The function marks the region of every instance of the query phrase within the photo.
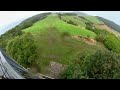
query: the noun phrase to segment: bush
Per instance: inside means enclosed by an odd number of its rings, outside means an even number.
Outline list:
[[[86,29],[88,29],[96,33],[97,34],[96,39],[98,41],[104,44],[108,49],[118,53],[120,53],[120,38],[116,37],[114,34],[107,31],[103,29],[104,30],[100,29],[96,29],[98,28],[92,29],[92,25],[88,23],[86,23],[87,27],[86,25]]]
[[[85,23],[86,25],[86,29],[93,31],[94,31],[94,29],[92,25],[94,23],[90,22]]]
[[[70,33],[66,32],[64,32],[60,35],[63,37],[70,37],[71,36]]]
[[[79,64],[71,63],[65,70],[63,73],[61,73],[60,77],[63,79],[80,79],[84,78],[83,73],[81,70],[81,68]]]
[[[98,35],[97,34],[96,39],[98,42],[102,42],[103,44],[104,40],[104,37],[102,35]]]
[[[76,23],[70,20],[66,22],[69,24],[76,25],[78,25]]]
[[[110,50],[112,50],[112,51],[120,53],[120,39],[114,35],[107,35],[104,41],[105,46]]]
[[[4,50],[6,48],[7,42],[11,39],[12,39],[17,36],[19,36],[23,34],[24,33],[20,30],[19,29],[17,26],[16,28],[12,29],[9,31],[8,31],[4,34],[0,36],[0,45]]]
[[[118,57],[118,55],[116,53],[108,51],[97,51],[96,53],[89,55],[91,54],[86,55],[85,57],[79,58],[77,58],[81,61],[80,62],[79,64],[74,62],[71,62],[73,63],[69,65],[61,75],[61,78],[66,79],[120,79],[120,62],[119,64],[120,57]]]
[[[23,34],[25,35],[19,36],[11,40],[7,43],[6,50],[8,54],[12,57],[13,57],[13,60],[14,58],[17,62],[26,67],[31,65],[35,62],[36,56],[36,46],[33,39],[32,35],[28,34]]]
[[[87,74],[87,77],[95,79],[113,79],[120,78],[120,73],[119,75],[120,69],[119,59],[117,55],[117,54],[112,52],[106,51],[105,52],[101,51],[97,51],[96,53],[92,55],[85,58],[84,64],[83,66],[84,68],[83,69],[86,76]]]
[[[61,21],[61,19],[62,14],[60,14],[59,12],[58,17]]]

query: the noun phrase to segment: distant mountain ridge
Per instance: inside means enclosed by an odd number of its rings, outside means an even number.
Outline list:
[[[113,29],[118,32],[120,33],[120,26],[112,21],[109,20],[102,17],[96,16],[99,20],[103,21],[106,25],[112,29]]]

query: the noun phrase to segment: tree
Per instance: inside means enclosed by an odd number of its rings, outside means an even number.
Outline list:
[[[31,65],[35,62],[36,56],[37,55],[36,52],[36,46],[34,42],[33,38],[31,34],[25,34],[21,36],[19,36],[11,40],[7,43],[6,50],[9,55],[14,58],[17,62],[26,67]]]

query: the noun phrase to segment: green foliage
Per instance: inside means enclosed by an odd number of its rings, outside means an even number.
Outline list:
[[[67,21],[68,24],[76,25],[77,27],[77,24],[71,20]]]
[[[97,52],[93,54],[89,54],[85,56],[85,55],[82,57],[76,59],[75,62],[74,62],[68,66],[65,70],[61,75],[61,78],[68,79],[119,79],[120,77],[120,60],[119,62],[120,58],[117,54],[109,51],[97,51]],[[79,62],[79,64],[77,60],[81,61]]]
[[[85,28],[89,30],[94,31],[93,27],[91,22],[86,22],[85,25],[86,23],[86,27]]]
[[[91,22],[87,22],[86,25],[86,29],[90,30],[94,32],[98,35],[102,35],[102,33],[104,37],[106,35],[110,33],[106,30],[104,29],[99,29],[93,26]]]
[[[114,51],[115,52],[119,52],[120,54],[120,38],[119,38],[112,33],[109,32],[105,30],[97,29],[92,29],[92,31],[93,31],[97,34],[96,39],[97,41],[101,42],[110,50]]]
[[[23,30],[24,32],[28,32],[35,33],[41,32],[45,30],[46,30],[47,27],[56,27],[59,31],[60,32],[67,32],[71,34],[72,35],[79,35],[84,36],[91,35],[89,36],[94,38],[96,35],[95,33],[84,28],[79,27],[74,25],[68,24],[67,23],[63,21],[58,18],[58,15],[54,14],[53,14],[51,15],[50,15],[46,18],[37,22],[32,26]]]
[[[63,32],[61,35],[61,36],[64,40],[66,37],[71,37],[71,35],[67,32]]]
[[[5,35],[11,33],[9,34],[13,34],[14,37],[16,34],[16,37],[18,33],[18,35],[21,34],[21,30],[27,28],[31,26],[36,22],[45,18],[46,18],[47,14],[48,15],[52,13],[41,13],[43,14],[39,14],[29,18],[25,20],[15,27],[6,32]],[[14,36],[14,34],[15,34],[15,35]]]
[[[104,40],[106,36],[107,35],[111,34],[107,31],[103,29],[104,30],[100,29],[96,29],[93,31],[97,34],[96,39],[98,41],[104,43]]]
[[[100,34],[101,35],[97,35],[96,38],[96,40],[103,43],[104,41],[104,36]]]
[[[84,16],[84,18],[95,24],[102,24],[104,23],[97,18],[98,17],[92,16]]]
[[[90,52],[90,53],[94,52],[99,48],[103,49],[105,47],[98,45],[90,45],[86,43],[75,39],[71,37],[71,35],[67,32],[62,32],[61,34],[57,28],[53,27],[48,27],[50,28],[47,28],[42,32],[34,34],[33,34],[35,42],[36,42],[37,48],[37,53],[38,57],[37,60],[39,64],[39,65],[41,68],[41,73],[46,74],[48,74],[48,69],[50,61],[54,61],[60,63],[64,65],[64,64],[67,65],[72,59],[73,61],[73,59],[76,54],[77,53]]]
[[[61,18],[62,14],[58,13],[58,17],[61,21]]]
[[[83,67],[85,75],[87,75],[87,77],[97,79],[114,79],[119,78],[115,75],[119,75],[120,77],[119,71],[120,73],[120,64],[119,62],[120,58],[118,58],[117,54],[112,52],[106,51],[98,51],[94,54],[89,56],[84,59],[85,60],[84,63]]]
[[[119,38],[112,33],[109,32],[105,30],[98,29],[94,28],[96,29],[90,29],[97,34],[96,39],[98,41],[103,43],[108,49],[113,51],[116,52],[120,52],[120,38]]]
[[[6,34],[9,35],[10,33],[11,37],[14,37],[22,35],[22,32],[20,27],[16,26],[16,27],[12,29],[5,33],[6,36]]]
[[[79,64],[71,63],[67,68],[67,70],[66,68],[64,72],[60,74],[60,78],[63,79],[80,79],[84,78],[83,73],[81,70],[81,68]]]
[[[8,41],[13,38],[17,36],[19,36],[23,34],[24,33],[17,28],[13,28],[15,29],[12,29],[4,34],[0,36],[0,48],[1,46],[4,50],[6,46]]]
[[[119,58],[111,52],[105,52],[107,53],[102,52],[98,52],[94,54],[93,54],[98,48],[103,49],[101,50],[106,49],[100,42],[105,44],[107,48],[108,48],[113,51],[118,52],[120,44],[118,44],[120,40],[115,37],[117,36],[113,36],[107,37],[111,34],[104,30],[98,29],[92,26],[92,24],[97,23],[101,23],[101,22],[94,20],[92,21],[81,16],[70,15],[66,15],[58,14],[59,15],[54,14],[50,15],[48,14],[42,15],[37,15],[27,19],[14,28],[10,30],[0,37],[0,46],[1,46],[7,49],[6,50],[17,62],[26,67],[31,66],[37,67],[39,72],[46,74],[48,73],[48,70],[50,61],[54,61],[59,63],[68,65],[68,66],[65,70],[61,75],[62,77],[60,78],[70,79],[75,78],[73,79],[78,79],[78,78],[82,79],[95,78],[99,79],[102,78],[118,78],[120,74],[115,72],[119,72],[118,67],[119,63],[118,62]],[[96,45],[91,45],[81,41],[82,40],[77,40],[73,38],[70,37],[75,35],[90,38],[95,38],[96,36],[96,40],[99,41],[99,42],[96,42]],[[113,67],[106,68],[106,65],[109,64],[109,60],[111,60]],[[75,57],[78,52],[80,57],[74,60],[73,60]],[[28,34],[24,34],[24,32],[28,32],[32,33],[32,35]],[[72,61],[73,62],[69,65],[67,64]],[[119,45],[115,45],[115,43],[117,44]],[[62,21],[65,20],[66,22]],[[54,27],[56,28],[51,28]]]
[[[88,23],[87,24],[86,29],[88,29],[96,33],[97,34],[96,39],[98,41],[103,43],[108,49],[113,51],[116,52],[120,53],[120,38],[119,38],[112,33],[109,32],[105,30],[94,28],[93,30],[92,26],[93,28],[92,24]]]
[[[112,50],[112,51],[120,53],[120,38],[119,38],[114,35],[110,34],[111,35],[107,35],[104,41],[105,46],[110,50]]]
[[[29,18],[20,23],[18,27],[22,29],[21,30],[29,27],[33,25],[34,23],[47,17],[47,15],[52,14],[50,13],[41,13],[43,14],[39,14]]]
[[[61,20],[62,20],[69,23],[70,24],[77,25],[75,26],[85,27],[86,26],[85,22],[89,22],[87,20],[81,17],[77,16],[71,16],[65,15],[67,16],[61,15]]]
[[[36,46],[33,39],[32,35],[28,34],[23,34],[25,35],[19,36],[11,40],[7,43],[6,50],[9,55],[14,58],[17,62],[26,67],[26,66],[30,66],[31,65],[35,62],[36,58]]]
[[[8,41],[13,38],[17,36],[19,36],[23,34],[22,29],[23,29],[27,28],[31,26],[36,22],[43,19],[48,15],[52,13],[41,13],[43,14],[39,14],[29,18],[25,20],[15,27],[6,32],[2,35],[0,37],[0,48],[1,46],[4,50],[6,46]]]
[[[0,40],[0,47],[4,49],[5,49],[6,45],[6,42],[9,40],[5,39],[7,40],[3,40],[1,37]]]

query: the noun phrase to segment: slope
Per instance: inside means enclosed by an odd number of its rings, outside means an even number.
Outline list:
[[[49,75],[50,61],[59,63],[63,65],[68,65],[71,60],[75,60],[73,59],[75,58],[77,53],[83,54],[88,53],[92,53],[99,49],[107,49],[104,46],[99,43],[96,43],[96,45],[93,45],[86,43],[80,39],[81,40],[76,40],[76,39],[69,36],[67,38],[63,37],[61,37],[61,33],[55,28],[45,28],[48,29],[41,33],[42,32],[33,34],[34,35],[34,39],[36,43],[37,47],[37,51],[38,57],[37,62],[38,60],[39,65],[41,68],[41,73],[48,75]]]
[[[77,35],[88,36],[89,34],[90,37],[94,37],[97,35],[95,33],[84,28],[81,28],[81,27],[70,24],[67,23],[63,21],[58,18],[58,15],[54,14],[50,15],[46,18],[42,20],[37,22],[38,23],[32,24],[34,25],[30,27],[23,30],[23,31],[28,32],[37,33],[45,30],[46,27],[55,27],[61,32],[67,32],[71,34],[72,35]]]
[[[99,49],[103,49],[102,50],[106,49],[106,47],[104,47],[104,45],[98,42],[92,45],[85,42],[81,39],[78,40],[70,36],[64,37],[62,37],[63,32],[67,32],[71,34],[72,36],[75,35],[80,36],[85,36],[95,37],[96,35],[95,33],[89,30],[85,29],[86,25],[85,23],[90,21],[81,17],[82,16],[72,16],[74,15],[63,16],[62,18],[68,21],[70,20],[78,24],[76,25],[68,24],[68,23],[64,21],[59,19],[58,15],[54,14],[50,14],[52,15],[49,15],[45,18],[41,20],[41,19],[36,22],[36,20],[34,23],[34,18],[32,24],[29,24],[30,26],[22,30],[24,32],[29,32],[33,34],[33,38],[37,47],[37,51],[38,57],[36,60],[40,67],[41,71],[42,74],[46,74],[49,75],[50,63],[50,61],[56,62],[61,64],[64,65],[68,65],[69,62],[75,59],[77,54],[81,54],[80,55],[88,53],[92,53]],[[14,29],[12,33],[11,31],[11,34],[14,34],[14,31],[19,31],[19,29]],[[25,20],[25,27],[27,23]],[[92,22],[96,22],[94,19]],[[9,39],[9,37],[4,38],[7,39],[5,38]],[[6,34],[7,36],[10,34]],[[32,20],[31,18],[30,22]],[[21,32],[21,27],[20,30]],[[88,38],[90,37],[86,37]],[[2,39],[1,41],[3,41]]]
[[[75,22],[73,23],[81,27],[86,27],[86,24],[84,23],[89,22],[81,16],[71,16],[65,15],[63,16],[62,14],[61,18],[62,20],[68,22],[70,21]]]
[[[115,23],[114,22],[109,20],[102,17],[97,16],[98,19],[102,21],[109,27],[112,29],[113,29],[118,32],[120,32],[120,26]]]
[[[104,23],[97,18],[98,17],[92,16],[84,16],[84,18],[95,24],[102,24]]]

